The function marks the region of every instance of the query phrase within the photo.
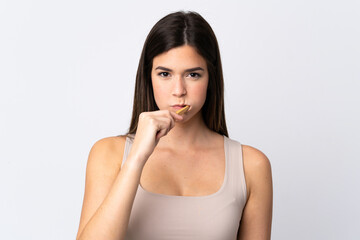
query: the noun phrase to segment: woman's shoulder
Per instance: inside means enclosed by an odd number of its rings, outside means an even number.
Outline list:
[[[267,171],[271,170],[271,166],[270,161],[266,155],[260,150],[259,149],[249,145],[243,144],[239,141],[235,139],[229,138],[232,143],[236,143],[232,145],[234,146],[239,147],[241,146],[242,151],[243,161],[245,172],[245,174],[253,176],[255,176],[253,175],[262,171]]]
[[[109,167],[114,169],[121,170],[120,169],[122,162],[123,154],[125,146],[126,136],[127,135],[119,135],[117,136],[111,136],[102,138],[96,141],[93,145],[90,151],[89,155],[89,159],[95,159],[98,161],[98,165],[108,166]]]
[[[126,139],[126,135],[119,135],[117,136],[111,136],[102,138],[98,140],[94,143],[92,148],[97,148],[95,149],[100,150],[106,153],[118,153],[123,151],[125,144]]]
[[[271,181],[272,177],[271,170],[271,165],[270,161],[266,155],[260,150],[252,146],[242,144],[243,160],[244,169],[246,182],[247,182],[247,186],[250,193],[254,188],[259,188],[259,185],[263,185],[264,181]]]
[[[242,146],[244,162],[244,165],[246,161],[246,164],[252,167],[268,167],[270,166],[270,162],[267,156],[260,150],[254,147],[249,145],[241,144]]]

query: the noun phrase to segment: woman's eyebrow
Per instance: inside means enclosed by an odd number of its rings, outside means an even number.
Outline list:
[[[185,72],[190,72],[199,70],[204,71],[204,69],[200,67],[196,67],[194,68],[186,69]],[[159,70],[158,69],[166,71],[172,72],[172,70],[168,68],[160,66],[159,66],[155,68],[155,70]]]

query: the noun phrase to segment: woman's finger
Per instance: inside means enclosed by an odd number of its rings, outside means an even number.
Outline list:
[[[162,137],[166,135],[168,133],[168,129],[166,128],[165,128],[161,129],[161,130],[157,132],[156,136],[156,140],[158,140]]]
[[[169,110],[170,115],[176,120],[174,121],[179,121],[183,120],[183,116],[180,115],[174,112],[170,111]]]

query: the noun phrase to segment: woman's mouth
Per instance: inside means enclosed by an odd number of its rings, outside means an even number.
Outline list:
[[[180,115],[184,114],[189,110],[190,106],[188,105],[178,105],[174,107],[176,108],[175,109],[177,109],[176,112],[176,113]],[[175,107],[180,107],[182,108],[177,108]]]
[[[176,110],[182,109],[183,108],[187,106],[190,106],[188,105],[184,105],[186,104],[182,105],[172,105],[171,107]]]
[[[191,107],[190,105],[184,104],[174,104],[176,105],[172,105],[171,108],[176,112],[180,112],[180,111],[182,109],[186,107],[186,109],[182,111],[181,111],[182,113],[186,113],[186,112],[190,111]]]

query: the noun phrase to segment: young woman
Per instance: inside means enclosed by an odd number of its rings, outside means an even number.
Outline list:
[[[84,199],[77,239],[158,240],[162,239],[231,240],[241,239],[251,240],[270,239],[272,215],[272,179],[270,162],[262,152],[250,146],[244,145],[228,137],[224,111],[223,79],[220,55],[217,40],[210,26],[197,12],[176,12],[166,16],[154,25],[145,42],[137,72],[132,119],[128,134],[104,138],[97,141],[90,150],[87,166]],[[181,115],[176,112],[188,105],[187,111]]]

